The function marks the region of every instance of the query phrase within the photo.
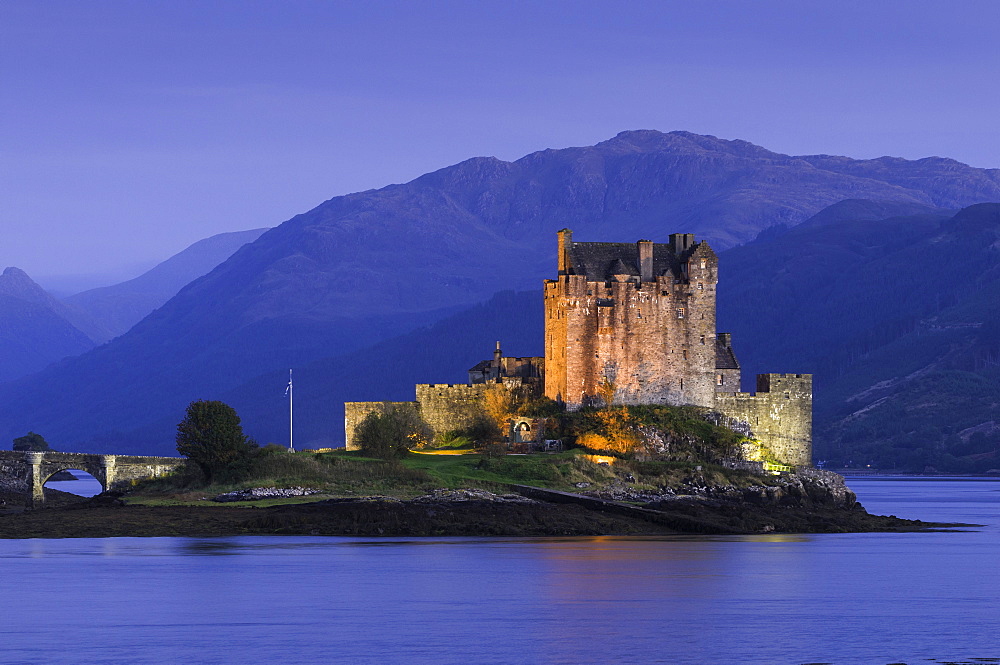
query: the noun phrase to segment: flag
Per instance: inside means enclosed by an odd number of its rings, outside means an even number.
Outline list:
[[[287,397],[292,389],[292,380],[291,371],[290,369],[289,376],[289,381],[286,387],[286,389],[284,395]]]

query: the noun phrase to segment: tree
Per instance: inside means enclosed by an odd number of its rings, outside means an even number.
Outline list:
[[[501,437],[506,435],[510,419],[526,408],[529,400],[525,390],[521,387],[515,387],[505,384],[489,385],[483,396],[483,410],[491,423],[495,425]]]
[[[176,445],[177,451],[199,466],[209,483],[221,472],[232,469],[241,462],[245,462],[250,459],[257,448],[256,444],[243,433],[239,416],[233,408],[220,401],[199,400],[190,403],[187,408],[185,418],[177,427]]]
[[[30,451],[43,452],[52,450],[44,438],[39,434],[29,431],[27,435],[13,439],[13,451]]]
[[[363,454],[383,459],[395,459],[405,457],[411,448],[416,446],[430,438],[429,427],[410,409],[401,408],[389,403],[383,403],[380,408],[367,414],[355,431],[354,438]]]

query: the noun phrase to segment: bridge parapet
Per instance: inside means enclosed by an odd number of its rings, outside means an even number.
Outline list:
[[[25,494],[30,497],[28,504],[31,508],[44,506],[44,484],[51,476],[60,471],[72,469],[84,470],[99,481],[105,491],[130,485],[135,481],[149,479],[167,474],[185,463],[186,458],[124,455],[110,455],[79,453],[0,451],[0,490]]]

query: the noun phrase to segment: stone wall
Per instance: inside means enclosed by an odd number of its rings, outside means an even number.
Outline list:
[[[812,462],[812,374],[758,374],[757,379],[757,393],[736,392],[730,393],[717,393],[715,408],[725,416],[749,427],[753,437],[774,454],[781,463],[793,466],[808,467]]]
[[[434,436],[452,430],[469,428],[487,416],[482,405],[485,392],[501,384],[493,383],[485,384],[419,384],[415,386],[416,400],[412,402],[345,402],[345,436],[347,450],[357,450],[358,446],[354,440],[355,430],[368,413],[382,409],[388,404],[398,408],[413,409],[416,413],[430,428]],[[521,385],[521,379],[510,379],[506,382],[515,387]]]
[[[741,387],[741,369],[716,369],[716,392],[738,392]]]
[[[695,245],[679,268],[681,277],[670,271],[643,281],[643,275],[614,275],[610,281],[589,281],[584,274],[560,274],[557,279],[545,281],[545,395],[564,402],[571,411],[592,402],[605,378],[616,384],[615,402],[623,404],[660,404],[713,406],[716,387],[716,307],[717,257],[705,242]],[[658,255],[670,251],[662,246],[648,243]],[[560,273],[573,270],[562,261]],[[560,236],[561,249],[565,240]]]
[[[486,416],[483,407],[483,397],[493,384],[416,384],[416,396],[420,414],[424,421],[428,424],[435,434],[440,434],[446,431],[470,427]]]
[[[359,448],[354,439],[354,434],[356,429],[368,414],[374,411],[383,411],[388,404],[399,409],[408,409],[417,410],[417,402],[345,402],[345,438],[347,450],[355,450]]]

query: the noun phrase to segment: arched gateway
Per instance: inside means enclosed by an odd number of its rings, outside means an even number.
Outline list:
[[[129,484],[133,481],[146,479],[164,475],[185,463],[185,458],[49,452],[0,451],[0,489],[29,495],[28,507],[40,507],[44,505],[44,484],[51,476],[60,471],[79,468],[89,473],[100,482],[105,491]]]

